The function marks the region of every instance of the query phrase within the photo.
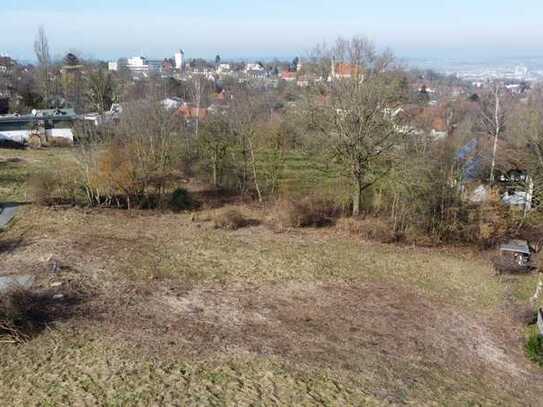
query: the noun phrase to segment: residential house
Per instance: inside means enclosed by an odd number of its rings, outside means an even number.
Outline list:
[[[362,81],[364,78],[363,69],[359,66],[354,64],[344,63],[337,63],[334,61],[332,61],[331,68],[331,72],[328,81],[330,82],[334,80],[343,79],[360,78]]]
[[[260,64],[256,63],[250,63],[246,65],[245,69],[245,73],[248,77],[256,79],[264,78],[266,75],[266,71],[264,67]]]
[[[217,73],[222,74],[228,74],[232,73],[232,69],[231,65],[226,63],[221,63],[217,68]]]
[[[175,113],[181,116],[187,120],[193,120],[197,119],[200,120],[204,120],[208,118],[209,113],[207,108],[192,106],[186,103],[184,103]]]

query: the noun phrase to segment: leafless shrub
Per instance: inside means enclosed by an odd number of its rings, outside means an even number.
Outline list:
[[[84,178],[84,187],[88,203],[93,206],[150,207],[165,207],[168,203],[168,194],[173,191],[182,177],[181,165],[183,156],[182,151],[182,128],[179,119],[163,109],[161,105],[152,101],[143,101],[132,105],[127,105],[113,140],[97,149],[92,145],[83,147],[80,161]]]
[[[213,218],[213,222],[216,229],[217,228],[232,230],[236,230],[250,225],[252,221],[243,215],[240,210],[233,208],[222,210],[217,212]]]
[[[337,227],[341,230],[351,235],[359,237],[364,240],[371,241],[376,241],[384,243],[388,243],[395,242],[401,239],[401,236],[395,234],[392,226],[384,221],[383,219],[375,217],[369,217],[362,219],[348,217],[350,218],[342,218],[337,221]]]
[[[284,227],[320,227],[330,225],[341,213],[340,207],[333,201],[317,197],[307,197],[300,200],[284,200],[279,202],[276,206],[276,212],[279,223]]]

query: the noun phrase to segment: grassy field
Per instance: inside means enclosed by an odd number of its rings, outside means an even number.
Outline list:
[[[350,190],[347,182],[343,183],[338,183],[338,179],[341,179],[341,172],[337,165],[327,162],[323,163],[324,159],[318,159],[307,154],[290,153],[285,159],[280,181],[281,189],[284,194],[297,196],[315,192],[317,185],[319,194],[324,195],[330,195],[334,194],[334,198],[338,200],[338,196],[342,196],[346,197],[350,196]]]
[[[60,167],[67,162],[72,161],[75,155],[74,150],[70,149],[28,150],[22,150],[0,149],[0,201],[7,201],[24,202],[28,199],[27,194],[27,182],[30,176],[45,170],[49,170]]]
[[[213,228],[214,210],[183,214],[136,211],[44,208],[28,205],[8,231],[0,235],[0,274],[32,273],[36,276],[36,288],[47,298],[62,295],[57,303],[44,302],[43,311],[49,313],[46,323],[25,344],[3,344],[0,359],[0,405],[58,406],[69,405],[297,406],[396,405],[538,405],[543,395],[543,371],[526,359],[523,349],[524,328],[513,316],[515,310],[526,302],[535,287],[535,276],[508,278],[494,276],[486,257],[468,248],[430,249],[362,241],[338,226],[321,229],[276,231],[267,208],[251,207],[239,208],[262,224],[234,231]],[[1,152],[3,158],[20,158],[7,164],[9,176],[2,181],[4,194],[15,200],[24,199],[24,181],[29,173],[70,157],[64,149],[59,155],[47,151]],[[60,271],[52,272],[52,261]]]

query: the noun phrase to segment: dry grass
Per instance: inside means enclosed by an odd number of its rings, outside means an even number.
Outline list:
[[[2,272],[39,270],[52,254],[71,267],[74,278],[83,278],[96,292],[84,307],[93,318],[79,317],[54,324],[56,328],[19,348],[11,348],[1,356],[0,370],[14,392],[3,392],[6,403],[39,400],[75,402],[87,399],[99,404],[150,404],[177,398],[198,405],[196,400],[233,401],[245,406],[251,403],[306,404],[356,405],[364,402],[425,404],[430,400],[457,405],[473,402],[492,404],[526,404],[540,396],[539,387],[520,387],[532,373],[516,335],[521,329],[504,310],[509,287],[492,275],[490,263],[470,251],[411,248],[358,241],[324,230],[311,229],[277,234],[263,225],[234,231],[215,229],[212,222],[192,222],[190,215],[160,214],[108,210],[92,211],[29,208],[3,239],[25,241],[3,255]],[[214,375],[222,377],[219,387],[209,386]],[[525,300],[530,293],[519,286],[517,296]],[[27,394],[27,381],[34,383],[32,396]],[[40,377],[42,368],[54,373]],[[53,357],[44,362],[42,355],[52,353]],[[15,358],[22,370],[10,362]]]
[[[382,244],[357,238],[366,236],[369,224],[351,234],[350,227],[296,229],[281,233],[263,225],[232,230],[214,227],[213,209],[193,215],[141,211],[65,209],[26,207],[8,232],[0,235],[0,273],[33,273],[39,277],[39,288],[49,299],[52,280],[63,282],[61,287],[78,287],[86,300],[74,306],[68,317],[52,313],[40,334],[22,345],[5,345],[0,356],[0,405],[333,405],[537,405],[543,396],[541,372],[525,358],[522,339],[523,326],[509,314],[511,304],[526,302],[535,287],[536,276],[495,277],[490,263],[477,252],[459,248],[426,248]],[[263,209],[242,207],[244,219],[265,218]],[[51,274],[48,259],[60,259],[60,271]]]
[[[381,219],[370,217],[362,219],[350,218],[339,218],[336,224],[338,230],[367,241],[374,241],[384,243],[390,243],[397,240],[392,231],[392,227]]]
[[[61,149],[51,148],[40,150],[31,149],[23,150],[0,149],[0,201],[17,201],[21,202],[29,199],[27,192],[27,180],[34,174],[40,174],[53,168],[64,168],[75,163],[74,159],[76,151],[72,149]]]
[[[87,331],[77,338],[68,334],[40,338],[38,347],[10,348],[0,360],[3,379],[0,385],[0,404],[5,405],[48,406],[67,405],[147,406],[154,405],[208,406],[303,405],[383,405],[360,388],[357,381],[330,371],[299,369],[285,361],[247,356],[232,358],[217,357],[213,360],[194,362],[179,360],[166,360],[143,354],[128,343],[105,339],[94,333]]]
[[[214,228],[213,222],[193,222],[190,215],[156,214],[145,212],[114,210],[87,211],[75,209],[27,208],[14,226],[1,240],[22,241],[19,247],[4,256],[0,271],[9,272],[32,270],[44,259],[55,256],[63,259],[77,269],[91,269],[95,273],[104,273],[107,279],[128,277],[136,281],[163,279],[206,281],[266,281],[358,279],[374,281],[392,281],[415,285],[430,295],[452,303],[479,308],[497,306],[504,297],[505,287],[493,274],[491,264],[477,253],[466,250],[431,249],[363,242],[326,231],[312,230],[300,230],[279,234],[263,226],[247,228],[232,232]]]

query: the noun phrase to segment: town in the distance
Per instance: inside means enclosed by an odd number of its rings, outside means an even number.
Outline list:
[[[6,142],[25,143],[31,139],[32,130],[28,123],[35,121],[36,116],[53,114],[57,110],[56,117],[44,132],[73,143],[73,133],[70,129],[75,120],[83,120],[98,125],[109,122],[118,117],[122,109],[121,96],[115,83],[129,83],[136,84],[151,80],[158,80],[168,84],[163,93],[162,103],[165,108],[172,110],[189,121],[206,118],[210,112],[221,110],[228,104],[225,84],[251,82],[256,83],[264,89],[291,87],[305,88],[312,84],[331,81],[335,78],[346,78],[351,77],[353,67],[348,64],[330,60],[330,66],[322,72],[304,68],[305,62],[313,64],[315,59],[310,50],[304,52],[305,57],[296,57],[288,61],[271,58],[249,62],[239,59],[223,60],[219,54],[212,60],[187,57],[182,49],[178,49],[171,58],[153,59],[140,56],[119,59],[112,61],[86,60],[73,52],[67,52],[64,58],[55,61],[47,54],[48,76],[51,83],[56,83],[57,94],[48,93],[45,100],[37,89],[36,74],[40,69],[40,63],[21,63],[6,54],[0,54],[0,141]],[[435,111],[434,124],[432,134],[443,135],[445,118],[440,108],[446,100],[463,96],[469,97],[497,80],[510,92],[521,95],[526,93],[532,84],[539,82],[543,77],[543,65],[534,57],[526,64],[519,60],[499,63],[488,61],[468,61],[433,58],[397,58],[398,62],[412,78],[409,84],[413,100],[418,103],[422,100]],[[107,100],[91,102],[92,94],[84,90],[87,77],[95,78],[95,72],[105,73],[111,95],[101,95]],[[200,85],[205,81],[205,89],[211,90],[205,98],[193,98],[193,90],[189,96],[187,90],[195,80]],[[290,100],[289,105],[294,105],[296,101]],[[63,117],[59,120],[60,110]]]

